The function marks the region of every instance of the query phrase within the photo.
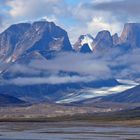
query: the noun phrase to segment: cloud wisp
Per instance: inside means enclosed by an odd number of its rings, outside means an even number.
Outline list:
[[[54,76],[46,77],[20,77],[12,79],[8,81],[4,81],[6,85],[7,84],[12,84],[21,86],[28,85],[33,85],[48,84],[54,85],[61,84],[74,83],[81,82],[85,82],[85,83],[93,81],[93,77],[88,76],[90,77],[84,76],[85,77],[77,76],[64,76],[52,75]]]

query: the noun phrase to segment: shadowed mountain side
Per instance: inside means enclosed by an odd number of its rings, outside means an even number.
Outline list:
[[[19,105],[26,103],[25,102],[15,97],[8,95],[0,94],[0,106],[6,106]]]
[[[77,82],[73,83],[57,84],[45,84],[25,85],[21,85],[7,84],[0,86],[0,92],[7,95],[11,95],[24,100],[28,102],[39,102],[43,101],[52,102],[58,101],[59,99],[64,98],[62,97],[68,95],[71,93],[76,93],[83,89],[90,88],[96,88],[105,87],[103,86],[109,87],[114,86],[119,84],[116,80],[112,79],[107,79],[109,80],[103,80],[87,82]]]

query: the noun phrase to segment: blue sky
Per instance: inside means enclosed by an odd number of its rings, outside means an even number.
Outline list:
[[[65,0],[67,4],[71,5],[75,5],[79,3],[81,1],[79,0]]]
[[[113,34],[117,32],[117,33],[121,34],[121,33],[124,23],[129,22],[140,22],[139,19],[140,19],[139,15],[140,11],[140,1],[136,0],[0,0],[0,31],[2,31],[10,25],[10,24],[28,21],[38,20],[44,18],[49,21],[53,21],[58,25],[65,29],[68,33],[71,41],[73,42],[77,40],[77,39],[81,34],[85,34],[89,33],[93,35],[95,37],[97,33],[98,32],[102,30],[108,30]]]

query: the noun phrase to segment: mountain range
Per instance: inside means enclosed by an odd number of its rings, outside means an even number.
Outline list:
[[[128,23],[124,25],[123,31],[120,37],[116,34],[112,35],[109,31],[105,30],[99,32],[95,38],[89,34],[85,35],[81,35],[78,39],[73,45],[70,43],[68,35],[66,31],[52,22],[42,21],[38,21],[31,23],[21,23],[12,25],[0,34],[0,64],[1,62],[0,71],[0,92],[3,101],[9,99],[9,96],[16,100],[15,102],[25,101],[30,102],[55,102],[61,100],[65,97],[69,98],[72,95],[77,95],[72,98],[78,98],[83,90],[88,89],[102,88],[104,87],[109,88],[118,86],[123,84],[117,81],[116,77],[105,76],[105,75],[98,79],[99,76],[95,79],[89,80],[85,80],[81,81],[76,79],[87,76],[82,70],[83,74],[79,73],[77,67],[73,70],[71,67],[75,67],[69,61],[78,61],[75,59],[69,58],[67,63],[70,63],[70,66],[68,65],[66,69],[60,70],[61,66],[64,67],[63,61],[65,60],[68,54],[73,54],[83,56],[90,55],[99,54],[100,58],[105,55],[109,56],[113,54],[114,50],[118,49],[116,57],[121,55],[126,54],[132,51],[140,48],[140,23]],[[138,87],[119,93],[103,97],[101,101],[106,100],[114,102],[140,102],[139,95],[140,95]],[[52,80],[51,76],[57,75],[57,79],[54,79],[55,82],[61,80],[62,83],[48,83]],[[56,64],[58,59],[60,63],[59,73],[56,69],[59,68],[54,64],[53,66],[52,64],[55,59]],[[111,69],[115,69],[119,72],[124,66],[122,65],[116,68],[111,65]],[[69,79],[67,83],[63,83],[62,80],[65,81],[67,76]],[[133,80],[136,76],[138,80],[139,74],[136,73],[133,78]],[[90,78],[94,75],[90,71]],[[47,78],[43,81],[42,83],[42,78]],[[24,84],[27,80],[29,84]],[[61,59],[58,57],[64,55]],[[75,81],[71,81],[72,77]],[[79,63],[75,63],[79,66],[80,67]],[[99,75],[100,75],[101,70],[99,70]],[[22,79],[24,79],[24,83],[23,83]],[[35,79],[37,79],[37,84],[35,80]],[[138,100],[134,100],[135,97]],[[82,64],[82,59],[80,63]],[[89,68],[88,72],[91,70]],[[48,62],[52,62],[51,64]],[[50,68],[48,71],[48,67]],[[46,79],[48,80],[46,83]]]
[[[109,31],[106,30],[100,31],[94,39],[90,34],[85,35],[81,35],[78,39],[74,45],[74,49],[80,51],[82,50],[85,44],[88,45],[89,50],[93,52],[100,51],[104,51],[110,48],[115,47],[124,47],[135,48],[140,47],[140,24],[138,23],[125,23],[123,31],[120,38],[116,32],[113,36]]]

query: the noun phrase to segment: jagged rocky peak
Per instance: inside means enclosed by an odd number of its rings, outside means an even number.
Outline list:
[[[37,21],[39,22],[34,22],[31,27],[25,34],[25,35],[17,45],[17,49],[18,53],[25,52],[29,52],[37,50],[38,51],[42,54],[45,55],[49,52],[47,51],[68,51],[72,50],[72,48],[68,37],[67,32],[58,26],[56,26],[53,22],[41,21]],[[14,55],[16,55],[15,53]]]
[[[118,45],[119,43],[119,37],[117,33],[116,32],[113,36],[112,34],[113,44],[114,45]]]
[[[113,40],[111,35],[109,31],[105,30],[101,31],[97,34],[97,35],[95,39],[96,45],[95,43],[94,50],[98,51],[96,50],[103,50],[109,48],[113,46]]]
[[[83,52],[89,52],[93,51],[94,42],[94,38],[89,34],[85,34],[87,35],[81,35],[73,46],[75,50]]]
[[[97,34],[97,35],[95,39],[97,41],[105,41],[111,43],[112,43],[112,37],[109,31],[105,30],[101,31]]]
[[[120,38],[121,43],[125,43],[129,45],[134,48],[136,47],[140,47],[140,23],[126,23],[124,26],[124,28]]]
[[[100,51],[100,52],[113,46],[113,39],[109,31],[105,30],[101,31],[97,34],[97,35],[95,39],[89,34],[85,35],[81,35],[78,39],[78,40],[74,45],[74,49],[79,51],[82,52],[89,52]]]
[[[32,23],[24,23],[16,24],[11,26],[2,33],[0,35],[0,59],[6,62],[15,61],[22,55],[26,53],[29,53],[33,51],[38,51],[41,55],[42,53],[44,54],[49,52],[47,51],[68,51],[72,50],[72,48],[66,31],[53,23],[53,22],[42,21],[38,21],[31,24]]]

